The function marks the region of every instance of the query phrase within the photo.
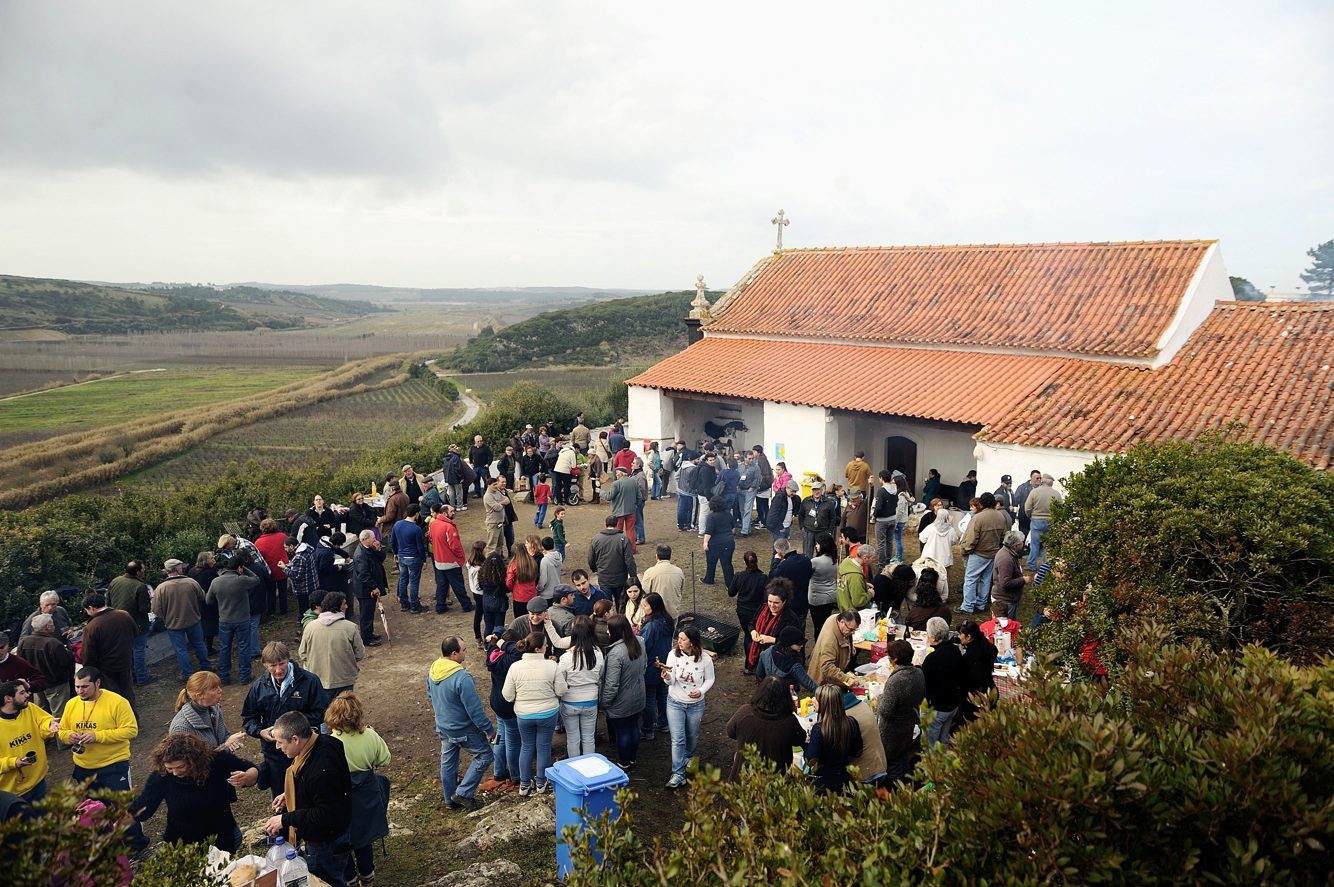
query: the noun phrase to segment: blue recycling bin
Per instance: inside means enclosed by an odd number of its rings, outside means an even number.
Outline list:
[[[615,792],[630,781],[626,773],[602,755],[591,754],[560,761],[546,770],[546,777],[555,787],[556,852],[558,877],[565,878],[571,869],[570,849],[561,836],[567,826],[576,826],[581,832],[587,819],[596,819],[606,810],[613,819],[619,816],[619,806],[615,798]]]

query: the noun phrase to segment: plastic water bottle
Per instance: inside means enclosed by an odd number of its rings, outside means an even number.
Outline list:
[[[295,849],[288,849],[286,859],[279,873],[279,884],[283,887],[309,887],[309,870],[305,861],[299,857]]]
[[[275,870],[280,869],[287,856],[289,848],[286,843],[285,838],[280,835],[276,837],[268,839],[269,848],[266,854],[266,860],[269,866]]]

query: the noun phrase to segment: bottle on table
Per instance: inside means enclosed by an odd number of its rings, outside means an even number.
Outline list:
[[[286,855],[286,860],[279,872],[279,887],[309,887],[309,870],[305,861],[298,856],[296,849],[289,849]]]

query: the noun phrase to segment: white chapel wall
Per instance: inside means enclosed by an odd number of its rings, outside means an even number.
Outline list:
[[[1057,480],[1057,488],[1063,488],[1063,479],[1081,471],[1095,460],[1098,454],[1090,452],[1053,448],[1033,447],[1008,444],[995,444],[979,440],[976,445],[978,478],[978,491],[993,491],[999,486],[1001,475],[1010,474],[1015,487],[1027,480],[1030,472],[1035,469],[1051,475]]]
[[[826,412],[824,408],[781,403],[764,402],[763,410],[764,448],[771,462],[779,460],[785,461],[789,469],[798,480],[804,471],[814,471],[825,477],[829,476],[826,445],[832,423],[826,422]]]
[[[1153,367],[1163,366],[1169,362],[1213,310],[1217,301],[1234,301],[1234,296],[1218,245],[1215,243],[1207,252],[1204,261],[1187,290],[1177,314],[1164,332],[1158,343],[1159,352],[1152,363]]]
[[[634,440],[644,439],[665,441],[673,438],[676,421],[674,400],[666,396],[658,389],[632,385],[628,389],[627,435]]]

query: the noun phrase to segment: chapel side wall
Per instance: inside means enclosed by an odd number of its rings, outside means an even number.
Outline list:
[[[829,477],[826,448],[831,423],[826,422],[825,408],[780,403],[766,402],[763,409],[763,421],[765,433],[764,448],[771,462],[784,460],[794,477],[800,482],[803,471],[814,471],[825,477]],[[780,445],[784,454],[779,454]]]
[[[974,454],[975,442],[970,432],[962,429],[941,428],[930,423],[904,419],[877,419],[866,417],[854,418],[855,433],[846,447],[838,470],[841,481],[843,467],[857,449],[865,452],[867,461],[871,464],[873,473],[896,467],[885,465],[885,440],[891,436],[901,436],[917,444],[916,477],[912,478],[913,489],[920,491],[924,485],[928,468],[936,468],[941,472],[943,484],[953,486],[963,479],[967,471],[976,467]]]
[[[1057,480],[1056,489],[1064,489],[1063,479],[1080,472],[1094,461],[1098,454],[1088,452],[1054,448],[1033,447],[1008,444],[995,444],[980,440],[977,444],[979,490],[994,491],[1000,484],[1000,477],[1005,474],[1011,475],[1014,488],[1028,479],[1029,472],[1035,469],[1051,475]]]
[[[673,438],[676,421],[675,402],[658,389],[632,385],[628,389],[628,398],[627,435],[634,440],[658,440],[664,443]]]
[[[1170,362],[1212,311],[1218,301],[1234,301],[1235,299],[1218,244],[1214,244],[1208,251],[1202,265],[1183,298],[1182,306],[1158,343],[1158,353],[1152,361],[1152,367],[1160,367]]]

